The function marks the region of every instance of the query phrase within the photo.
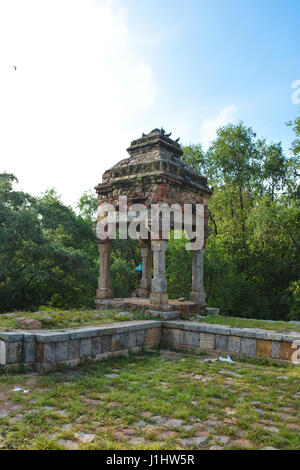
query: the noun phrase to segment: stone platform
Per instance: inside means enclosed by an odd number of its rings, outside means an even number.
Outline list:
[[[97,222],[94,227],[97,238],[100,260],[100,270],[96,295],[96,303],[101,308],[103,300],[109,300],[118,295],[114,293],[110,268],[111,264],[112,240],[107,236],[106,225],[111,224],[111,228],[118,229],[140,242],[141,265],[140,296],[151,300],[140,300],[125,299],[110,304],[126,310],[150,310],[167,311],[163,308],[167,303],[171,309],[187,315],[203,314],[206,303],[203,281],[203,264],[206,241],[211,231],[209,224],[208,202],[214,191],[208,187],[206,176],[199,175],[195,168],[182,159],[184,153],[178,139],[174,140],[162,129],[155,128],[148,134],[143,133],[141,137],[133,141],[128,149],[129,157],[122,160],[104,173],[101,182],[95,187],[98,197]],[[168,299],[168,286],[166,274],[166,254],[170,231],[185,231],[193,246],[185,245],[185,249],[191,249],[191,267],[192,275],[189,296],[190,301],[180,302]],[[107,212],[115,215],[108,224]],[[136,205],[140,206],[138,218],[135,209]],[[189,270],[188,265],[181,268]]]
[[[205,315],[206,308],[203,306],[201,306],[194,302],[186,300],[175,300],[169,299],[167,306],[160,306],[159,308],[156,306],[151,306],[149,298],[145,298],[131,297],[132,298],[114,299],[96,300],[96,305],[99,310],[108,308],[121,309],[127,311],[138,311],[159,310],[167,312],[168,311],[177,311],[179,315],[183,314],[188,316],[201,315]]]

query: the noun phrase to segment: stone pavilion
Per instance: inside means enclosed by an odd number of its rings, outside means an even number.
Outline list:
[[[98,195],[98,206],[110,204],[119,212],[119,201],[121,196],[127,196],[128,207],[134,204],[143,204],[149,211],[153,204],[181,205],[182,209],[184,204],[191,204],[193,208],[198,204],[204,205],[204,239],[209,236],[207,205],[213,191],[208,187],[206,177],[198,174],[195,169],[183,160],[183,152],[178,138],[175,142],[170,138],[171,134],[167,135],[163,129],[155,129],[147,135],[133,141],[127,151],[129,155],[103,174],[102,182],[95,188]],[[104,240],[98,238],[100,261],[100,273],[96,298],[98,309],[108,305],[128,309],[141,309],[160,311],[179,311],[187,314],[204,313],[206,308],[205,295],[203,284],[203,255],[205,247],[205,241],[202,249],[192,251],[193,258],[192,265],[192,281],[190,298],[186,300],[169,300],[165,270],[165,254],[167,247],[167,238],[163,232],[153,240],[150,229],[148,237],[140,238],[141,252],[143,269],[138,296],[127,299],[118,299],[118,292],[113,293],[110,271],[110,256],[112,248],[112,241],[108,238]],[[151,226],[151,221],[147,220],[147,227]]]

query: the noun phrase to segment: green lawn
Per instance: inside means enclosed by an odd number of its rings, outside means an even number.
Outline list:
[[[296,331],[300,331],[300,325],[298,324],[281,321],[272,321],[272,322],[261,320],[252,320],[240,318],[233,317],[217,316],[209,316],[211,317],[203,318],[199,319],[199,322],[204,323],[217,324],[228,325],[233,327],[244,328],[257,328],[276,331],[280,332],[283,331],[287,331],[291,330]]]
[[[115,322],[127,321],[133,319],[142,319],[144,314],[136,313],[129,313],[118,318],[119,311],[113,310],[97,311],[99,310],[63,310],[51,308],[43,308],[42,310],[35,312],[25,312],[21,311],[13,313],[14,317],[9,314],[0,314],[0,330],[9,329],[26,329],[26,327],[18,325],[18,319],[23,318],[28,318],[38,320],[41,322],[41,328],[45,329],[76,328],[91,325],[97,325]]]
[[[18,325],[17,319],[22,318],[32,318],[40,321],[42,329],[76,328],[86,326],[133,320],[152,319],[148,316],[144,313],[140,312],[128,312],[121,316],[118,316],[120,312],[116,310],[105,310],[101,311],[95,310],[64,310],[44,307],[36,312],[14,312],[13,316],[9,316],[12,314],[0,314],[0,330],[10,329],[27,329]],[[261,320],[250,320],[232,317],[214,316],[199,319],[199,322],[204,323],[229,325],[234,327],[247,328],[259,328],[277,331],[300,331],[300,325],[286,322],[268,322]],[[153,318],[154,321],[158,318]]]
[[[5,449],[157,449],[215,448],[234,449],[262,449],[269,446],[279,449],[300,449],[300,443],[300,367],[276,365],[259,361],[239,362],[229,364],[218,361],[210,362],[203,356],[158,350],[124,358],[116,358],[94,364],[83,364],[77,368],[57,370],[42,376],[30,373],[22,375],[0,375],[0,447]],[[26,394],[21,391],[13,392],[15,386],[30,390]]]

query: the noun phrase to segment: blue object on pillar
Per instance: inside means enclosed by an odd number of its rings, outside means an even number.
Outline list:
[[[136,270],[134,271],[142,271],[143,269],[143,264],[142,263],[134,269]]]

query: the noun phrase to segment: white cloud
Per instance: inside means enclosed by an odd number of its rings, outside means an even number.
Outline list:
[[[126,12],[117,1],[69,0],[0,0],[0,169],[15,173],[25,190],[35,194],[53,186],[62,194],[65,202],[74,203],[85,189],[92,188],[100,181],[101,173],[122,158],[131,138],[137,138],[136,123],[142,126],[145,116],[155,101],[155,90],[151,67],[134,54],[134,39],[128,27]]]
[[[203,147],[206,151],[209,146],[210,142],[214,140],[216,136],[216,132],[218,128],[236,120],[239,109],[234,105],[230,105],[223,108],[216,117],[210,117],[204,120],[200,128],[200,141]]]
[[[300,104],[300,80],[295,80],[292,84],[292,89],[296,89],[296,90],[292,95],[292,100],[293,104]]]

